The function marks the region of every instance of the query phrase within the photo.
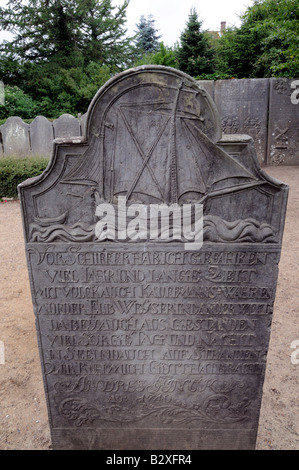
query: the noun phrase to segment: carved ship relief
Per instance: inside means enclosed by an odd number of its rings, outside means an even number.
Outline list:
[[[279,183],[264,177],[254,156],[254,164],[247,166],[240,160],[228,154],[221,143],[221,124],[215,105],[207,93],[183,74],[174,75],[166,68],[159,68],[160,75],[153,76],[146,67],[138,71],[134,84],[126,85],[126,74],[110,81],[93,101],[89,110],[88,133],[88,147],[70,170],[64,167],[59,182],[59,189],[65,196],[65,212],[56,216],[37,217],[31,222],[29,232],[30,241],[47,242],[90,242],[117,241],[108,234],[100,238],[95,235],[96,205],[107,202],[116,208],[119,196],[125,199],[126,206],[136,203],[148,206],[152,204],[202,204],[204,212],[203,227],[203,240],[209,242],[221,242],[242,243],[246,242],[277,243],[280,235],[272,217],[271,210]],[[37,206],[43,207],[49,188],[39,199]],[[252,146],[247,143],[242,154],[254,154]],[[231,211],[222,212],[224,198],[231,207]],[[257,212],[262,203],[266,208],[262,218]],[[256,207],[257,219],[251,216],[254,203]],[[122,90],[115,99],[115,90],[118,86]],[[231,219],[231,213],[239,214],[238,218]]]

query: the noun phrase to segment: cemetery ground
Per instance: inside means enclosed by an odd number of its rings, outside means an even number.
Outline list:
[[[4,355],[0,356],[0,417],[0,450],[49,450],[51,446],[47,412],[40,365],[34,318],[26,262],[19,200],[0,203],[0,245],[1,263],[0,268],[1,280],[0,303],[1,320],[0,327],[0,347],[4,344]],[[270,175],[289,185],[290,189],[275,305],[272,326],[259,428],[256,449],[261,450],[299,450],[299,398],[298,394],[299,380],[299,284],[299,167],[269,167],[264,170]]]

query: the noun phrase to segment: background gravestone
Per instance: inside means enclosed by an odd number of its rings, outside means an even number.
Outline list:
[[[37,116],[30,125],[30,137],[32,150],[32,154],[35,155],[47,157],[50,157],[52,153],[54,136],[52,123],[49,120],[42,116]]]
[[[248,134],[253,138],[257,155],[261,165],[266,164],[267,138],[268,108],[269,96],[269,79],[234,79],[232,80],[226,80],[216,81],[215,88],[215,102],[220,114],[222,125],[223,134]]]
[[[23,122],[21,118],[13,116],[8,118],[5,123],[0,127],[2,138],[3,149],[5,156],[16,156],[25,157],[31,154],[30,142],[29,135],[29,125]]]
[[[54,449],[171,449],[251,449],[255,447],[278,270],[287,197],[287,186],[269,177],[260,169],[251,139],[231,136],[229,147],[243,148],[240,161],[223,150],[219,115],[212,100],[191,77],[171,68],[155,66],[144,66],[117,75],[101,88],[90,105],[87,115],[87,141],[57,141],[51,164],[42,175],[19,186],[28,264],[53,445]],[[203,246],[186,249],[184,238],[171,240],[145,238],[117,238],[110,229],[99,231],[99,208],[115,209],[119,196],[124,196],[131,211],[140,202],[145,210],[158,202],[169,207],[196,204],[204,205]],[[133,223],[128,214],[127,228]]]
[[[278,79],[270,79],[270,97],[269,120],[268,145],[268,164],[273,165],[298,165],[299,157],[298,141],[299,125],[299,103],[298,94],[299,80],[280,78]]]
[[[54,133],[54,137],[57,138],[65,137],[80,136],[81,134],[80,123],[77,118],[69,114],[63,114],[57,119],[53,121]]]
[[[207,91],[213,100],[215,99],[214,92],[215,87],[215,83],[214,80],[197,80],[198,85]]]

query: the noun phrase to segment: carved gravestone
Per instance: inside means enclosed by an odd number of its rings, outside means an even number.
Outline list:
[[[238,79],[236,80],[220,80],[215,82],[215,102],[221,118],[222,128],[224,134],[245,134],[249,135],[253,138],[256,152],[260,165],[266,164],[267,142],[268,106],[269,100],[269,79]]]
[[[251,449],[255,447],[287,199],[287,186],[269,177],[260,169],[251,138],[230,138],[230,149],[243,147],[240,161],[224,151],[219,117],[212,99],[192,78],[174,69],[156,66],[147,66],[130,70],[114,77],[99,90],[87,111],[86,138],[56,142],[51,164],[42,175],[19,186],[29,271],[52,439],[54,449]],[[194,206],[203,208],[203,239],[190,237],[191,231],[180,234],[177,213]],[[169,209],[169,232],[162,218],[152,233],[153,208]],[[196,217],[190,208],[189,219],[196,226]]]
[[[270,102],[269,121],[268,144],[268,165],[298,165],[299,157],[298,141],[299,125],[299,79],[288,79],[284,78],[274,79],[270,79]]]

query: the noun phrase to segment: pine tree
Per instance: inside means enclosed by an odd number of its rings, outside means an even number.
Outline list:
[[[117,64],[124,56],[129,40],[124,37],[126,32],[124,25],[126,18],[126,10],[129,0],[124,0],[123,6],[113,7],[111,0],[29,0],[25,3],[20,0],[9,0],[8,6],[0,9],[0,29],[11,31],[15,34],[12,41],[1,45],[2,55],[8,54],[22,62],[30,61],[35,63],[53,58],[61,59],[64,64],[73,53],[81,53],[84,57],[85,62],[92,60],[100,60],[103,64],[113,62]],[[70,63],[74,62],[72,57]]]
[[[177,52],[178,65],[179,69],[194,77],[206,73],[213,73],[214,69],[213,51],[209,44],[209,40],[207,34],[201,30],[202,22],[198,20],[198,15],[195,9],[191,9],[186,27],[180,38],[180,45]]]
[[[162,36],[157,35],[158,30],[155,27],[155,21],[152,15],[149,15],[147,20],[143,14],[140,18],[140,22],[136,25],[138,29],[135,43],[137,48],[141,54],[155,52],[159,50],[159,40]]]
[[[75,113],[79,112],[84,113],[98,88],[109,79],[111,75],[126,68],[131,58],[130,38],[125,37],[126,10],[129,0],[124,0],[122,6],[114,7],[111,0],[25,0],[10,0],[5,8],[0,8],[0,28],[13,32],[13,40],[0,44],[0,76],[6,85],[14,85],[30,96],[39,107],[39,113],[49,117],[57,117],[64,112]]]

